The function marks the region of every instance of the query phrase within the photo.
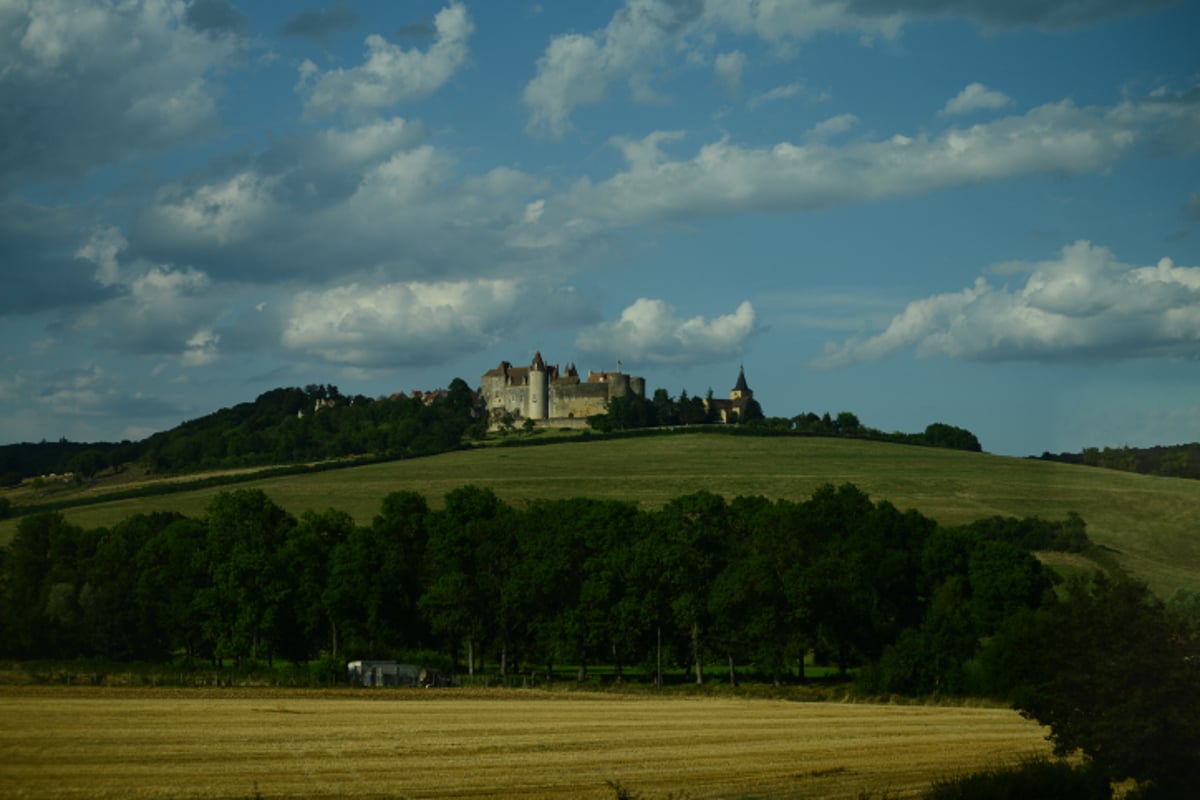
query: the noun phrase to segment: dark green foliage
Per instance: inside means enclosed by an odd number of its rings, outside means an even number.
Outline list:
[[[928,446],[939,447],[977,452],[982,450],[981,446],[976,437],[969,430],[941,423],[934,423],[927,426],[922,437],[914,443],[924,444]]]
[[[443,452],[461,446],[464,435],[477,426],[475,396],[465,382],[456,378],[447,390],[427,404],[423,398],[401,395],[376,399],[343,396],[335,386],[313,384],[303,388],[277,388],[264,393],[253,401],[218,410],[136,443],[38,443],[0,446],[0,473],[9,484],[42,474],[71,472],[87,480],[103,470],[138,460],[152,472],[181,473],[215,468],[267,465],[368,454],[405,457]]]
[[[1188,444],[1142,448],[1123,447],[1087,448],[1078,453],[1043,453],[1040,458],[1045,460],[1122,470],[1146,474],[1195,479],[1200,477],[1200,443],[1193,442]]]
[[[1066,552],[1083,552],[1089,544],[1084,520],[1075,512],[1069,512],[1067,518],[1061,521],[1050,521],[1033,518],[1022,519],[995,517],[975,521],[967,529],[981,538],[1007,542],[1024,550],[1052,550]]]
[[[1065,762],[1034,759],[1012,768],[997,768],[959,777],[936,781],[925,796],[926,800],[1038,800],[1042,798],[1057,800],[1109,800],[1112,794],[1107,776],[1101,771],[1086,766],[1078,767]]]
[[[579,499],[509,507],[490,490],[466,485],[449,493],[438,512],[411,491],[390,494],[370,526],[357,526],[346,513],[332,509],[294,519],[260,491],[229,491],[214,498],[203,520],[168,514],[133,517],[110,530],[80,531],[55,514],[27,517],[0,562],[4,654],[153,659],[174,654],[240,663],[279,657],[300,663],[329,654],[381,658],[437,648],[456,671],[465,654],[467,669],[554,676],[557,663],[571,663],[584,680],[591,664],[610,664],[619,680],[630,664],[657,676],[687,670],[699,683],[716,664],[735,682],[740,671],[777,682],[793,679],[809,650],[828,653],[844,673],[863,665],[879,691],[964,692],[978,684],[966,674],[982,637],[1009,615],[1038,601],[1044,584],[1036,561],[1011,543],[962,530],[943,530],[918,513],[901,511],[848,485],[823,487],[804,503],[743,496],[730,501],[705,491],[677,498],[655,513],[625,503]]]
[[[1151,783],[1151,796],[1190,797],[1200,780],[1200,648],[1194,629],[1178,623],[1142,584],[1096,576],[1090,583],[1078,579],[1069,585],[1066,598],[1022,619],[1012,619],[989,646],[988,668],[1008,680],[1015,707],[1050,728],[1056,752],[1066,754],[1080,748],[1109,778],[1133,778]]]

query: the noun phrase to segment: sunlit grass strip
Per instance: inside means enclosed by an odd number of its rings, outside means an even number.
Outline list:
[[[0,688],[0,796],[36,799],[76,797],[175,798],[386,797],[461,797],[610,798],[614,781],[646,798],[684,792],[689,797],[853,797],[865,792],[911,797],[941,777],[1049,752],[1042,729],[1009,710],[997,709],[807,703],[727,698],[662,698],[516,692],[330,692],[36,689]]]

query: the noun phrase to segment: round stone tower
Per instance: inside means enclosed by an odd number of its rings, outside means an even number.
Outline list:
[[[539,350],[536,354],[528,372],[529,387],[528,396],[528,406],[525,417],[536,420],[546,420],[549,416],[548,375],[546,367]]]

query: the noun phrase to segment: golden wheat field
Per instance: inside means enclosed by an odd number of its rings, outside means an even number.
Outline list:
[[[1005,709],[789,702],[780,700],[593,695],[562,693],[395,690],[312,692],[259,689],[194,690],[39,687],[0,687],[0,797],[27,798],[613,798],[615,783],[641,798],[777,797],[781,798],[912,797],[935,779],[1049,752],[1042,728]]]

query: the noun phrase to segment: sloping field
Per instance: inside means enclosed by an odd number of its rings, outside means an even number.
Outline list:
[[[491,487],[508,502],[519,503],[537,498],[606,497],[636,502],[652,509],[679,495],[705,488],[731,498],[739,494],[804,500],[821,484],[853,482],[877,500],[886,499],[902,509],[914,508],[946,524],[958,524],[993,515],[1036,516],[1058,519],[1075,510],[1087,520],[1092,540],[1119,551],[1119,561],[1165,597],[1180,586],[1200,590],[1200,482],[975,453],[851,440],[791,437],[767,438],[714,435],[680,435],[605,441],[585,441],[526,448],[488,448],[307,475],[272,478],[241,485],[260,488],[293,513],[335,507],[348,511],[361,523],[369,523],[387,492],[403,489],[421,492],[436,506],[447,491],[468,483]],[[221,489],[213,488],[184,493],[104,503],[66,511],[68,519],[83,526],[110,525],[137,511],[174,510],[197,516]],[[9,539],[16,521],[0,522],[0,543]]]
[[[0,687],[0,796],[11,798],[383,798],[612,798],[612,781],[645,798],[690,797],[856,798],[863,794],[913,797],[935,779],[1050,752],[1042,729],[1009,710],[811,703],[723,698],[655,698],[495,692],[479,695],[419,690],[311,693],[258,690],[123,690]]]

